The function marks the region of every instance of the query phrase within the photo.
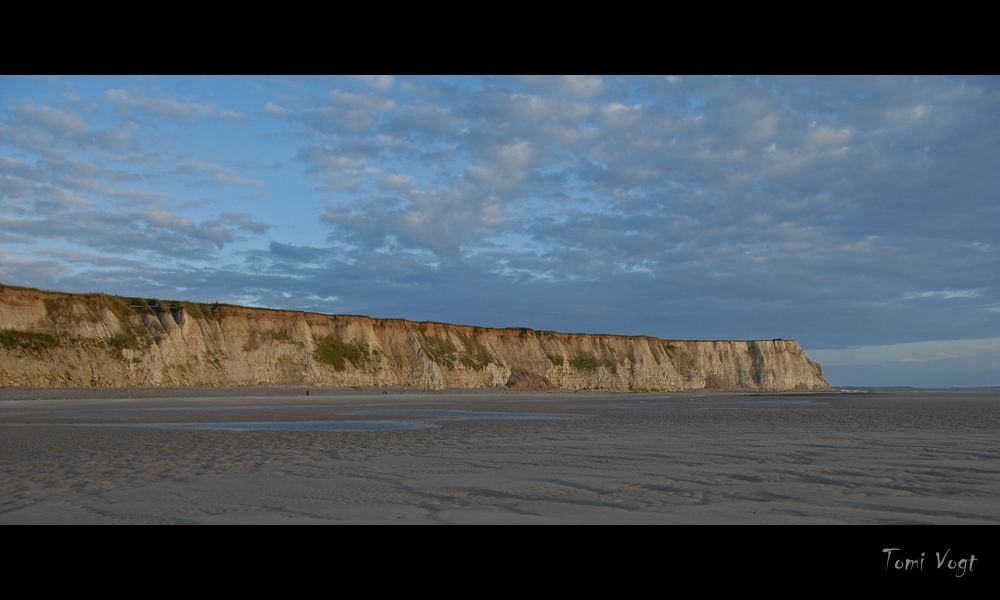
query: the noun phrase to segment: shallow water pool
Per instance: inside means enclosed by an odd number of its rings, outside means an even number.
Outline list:
[[[576,414],[537,413],[503,412],[484,412],[453,410],[368,410],[352,412],[347,414],[361,416],[376,416],[380,415],[452,419],[497,419],[530,420],[561,419],[586,417],[590,415]]]

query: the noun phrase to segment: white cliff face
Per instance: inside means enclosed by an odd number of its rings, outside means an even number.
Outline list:
[[[84,296],[0,286],[0,386],[254,385],[298,383],[319,386],[366,386],[397,385],[433,389],[507,386],[516,389],[686,390],[690,389],[789,390],[828,390],[820,365],[810,362],[796,341],[667,341],[654,338],[537,332],[529,329],[494,329],[357,316],[330,315],[218,305],[134,300],[97,294]]]

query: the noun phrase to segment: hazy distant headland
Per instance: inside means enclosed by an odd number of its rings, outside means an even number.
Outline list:
[[[763,391],[830,390],[819,364],[810,361],[795,340],[725,341],[664,340],[652,337],[561,333],[520,328],[499,329],[450,324],[315,313],[92,294],[71,294],[0,285],[0,386],[179,386],[289,384],[325,386],[407,386],[429,389],[493,387],[516,389],[573,389],[663,391],[698,389]]]

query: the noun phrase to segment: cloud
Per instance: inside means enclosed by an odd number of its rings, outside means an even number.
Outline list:
[[[50,157],[65,157],[68,151],[79,150],[93,150],[101,153],[116,152],[137,152],[141,149],[126,127],[112,127],[92,128],[76,107],[52,108],[46,105],[38,106],[28,100],[20,106],[6,110],[13,116],[13,123],[0,123],[0,144],[7,143],[32,153]]]
[[[0,198],[7,198],[18,199],[32,193],[35,187],[31,181],[18,177],[0,176]]]
[[[305,246],[298,246],[272,241],[268,245],[268,250],[272,258],[283,262],[288,261],[296,263],[309,263],[321,258],[329,255],[330,251],[327,249]]]
[[[24,179],[28,179],[38,181],[44,180],[47,174],[47,171],[25,162],[9,157],[4,157],[0,156],[0,174],[9,175]]]
[[[380,113],[392,111],[396,105],[391,99],[375,94],[355,94],[339,90],[328,93],[326,105],[306,109],[303,113],[303,119],[310,126],[325,133],[353,133],[366,131],[378,121]]]
[[[220,172],[212,175],[211,180],[214,183],[226,185],[236,185],[260,187],[265,185],[265,182],[240,176],[230,172]]]
[[[265,109],[267,114],[275,116],[284,117],[288,117],[293,115],[294,113],[290,110],[276,104],[270,102],[266,102]]]
[[[50,145],[50,138],[29,127],[16,126],[9,124],[0,122],[0,143],[18,148],[35,154],[49,156],[56,155],[60,152]]]
[[[380,191],[387,193],[404,193],[412,190],[416,184],[415,178],[409,175],[403,174],[394,174],[379,180],[375,182],[375,187]]]
[[[86,122],[74,111],[61,109],[55,109],[46,105],[36,106],[33,102],[29,101],[18,107],[7,110],[16,117],[16,119],[22,123],[34,126],[57,137],[69,137],[74,135],[88,132],[90,128]]]
[[[228,213],[220,220],[204,220],[199,223],[190,218],[162,210],[152,209],[107,211],[89,206],[81,207],[68,206],[58,210],[39,209],[30,214],[14,217],[0,216],[0,232],[29,237],[37,242],[44,240],[65,241],[117,256],[122,253],[133,254],[138,251],[147,251],[163,257],[201,259],[210,258],[214,252],[237,240],[235,229],[259,233],[267,230],[267,225],[251,220],[250,215]]]
[[[547,90],[557,91],[572,96],[593,96],[602,92],[606,88],[602,77],[590,75],[564,75],[562,76],[529,76],[519,77],[520,80]]]
[[[50,174],[63,180],[84,179],[99,179],[120,182],[130,182],[141,181],[141,177],[125,171],[105,168],[84,160],[70,158],[68,159],[42,159],[36,164]]]
[[[557,77],[557,86],[562,90],[572,95],[581,96],[591,96],[600,93],[604,87],[603,79],[599,76],[585,75],[569,75]]]
[[[644,113],[642,105],[627,106],[623,104],[615,102],[601,107],[601,112],[604,119],[611,125],[615,127],[628,127],[638,123],[643,119]]]
[[[113,151],[118,152],[131,150],[136,151],[140,149],[133,137],[130,131],[122,127],[110,127],[97,130],[93,135],[93,142],[96,147],[106,151]]]
[[[47,256],[75,266],[127,267],[129,268],[140,269],[144,266],[143,262],[139,261],[88,253],[65,250],[38,249],[34,253],[40,256]]]
[[[975,298],[981,296],[984,290],[980,289],[971,289],[969,290],[955,290],[931,291],[908,293],[903,296],[904,299],[939,297],[946,299],[959,298]]]
[[[918,104],[918,105],[902,107],[894,107],[886,110],[885,115],[888,120],[902,124],[912,124],[922,119],[930,113],[933,107],[925,104]]]
[[[388,111],[393,109],[397,105],[392,100],[383,96],[376,94],[355,94],[339,90],[332,90],[328,96],[330,104],[356,107],[382,111]]]
[[[102,191],[102,195],[107,197],[114,198],[123,203],[131,206],[154,205],[159,205],[171,199],[172,195],[167,193],[130,189],[111,189]]]
[[[321,220],[335,228],[335,233],[330,236],[331,240],[349,240],[373,250],[393,242],[407,248],[428,250],[441,257],[458,258],[461,248],[482,245],[484,231],[500,231],[514,226],[514,222],[506,218],[504,203],[495,197],[481,197],[475,185],[463,179],[457,179],[447,187],[435,190],[412,189],[398,192],[406,199],[405,203],[390,199],[376,199],[352,202],[327,202]]]
[[[273,227],[268,224],[253,220],[253,215],[249,213],[222,212],[221,219],[225,222],[241,230],[260,235]]]
[[[218,114],[218,119],[226,121],[247,121],[250,119],[242,113],[229,109],[221,109]]]
[[[0,250],[0,280],[5,283],[17,285],[46,286],[51,290],[59,278],[69,275],[72,271],[60,262],[49,260],[38,260],[12,255]]]
[[[361,75],[359,76],[353,76],[354,78],[362,81],[367,85],[376,89],[381,92],[387,92],[391,90],[394,83],[394,79],[392,76],[384,75]]]
[[[209,175],[207,179],[202,179],[198,182],[202,184],[210,183],[224,185],[235,185],[260,187],[265,185],[265,182],[244,177],[223,166],[208,161],[195,159],[188,159],[182,161],[178,166],[178,173],[198,176]]]
[[[562,98],[517,93],[510,96],[509,101],[509,108],[513,116],[529,119],[578,119],[590,115],[594,109],[592,105],[585,103],[568,101]]]
[[[806,135],[807,140],[814,146],[822,148],[827,147],[842,147],[850,143],[854,136],[854,132],[849,128],[837,128],[829,126],[820,126],[810,129]]]
[[[215,104],[194,101],[184,102],[165,97],[154,98],[140,94],[134,94],[126,90],[118,89],[110,89],[105,92],[106,98],[115,103],[120,111],[125,114],[145,113],[153,116],[167,118],[183,123],[195,121],[199,118],[208,114],[217,108]]]
[[[62,205],[95,206],[97,202],[83,195],[70,190],[66,190],[59,187],[49,186],[39,186],[34,190],[36,197],[50,200]],[[43,203],[39,208],[39,212],[47,212]]]
[[[353,149],[333,148],[322,145],[315,145],[298,150],[296,159],[307,164],[306,172],[324,182],[323,190],[334,191],[352,191],[358,188],[362,180],[369,175],[365,171],[368,161],[377,157],[377,153],[372,153],[364,149]]]

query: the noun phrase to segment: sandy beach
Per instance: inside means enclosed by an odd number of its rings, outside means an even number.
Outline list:
[[[2,388],[0,396],[0,523],[317,523],[860,524],[994,524],[1000,522],[1000,394],[985,392],[907,392],[868,394],[608,393],[503,393],[463,390],[434,393],[419,390],[313,389],[273,388]]]

